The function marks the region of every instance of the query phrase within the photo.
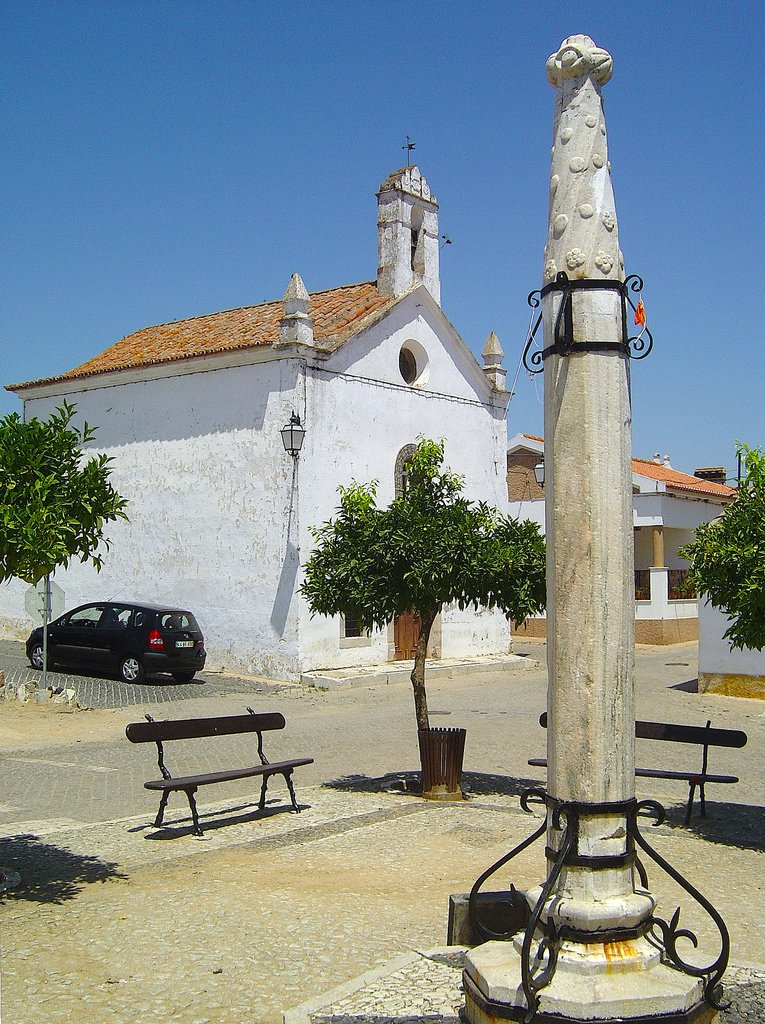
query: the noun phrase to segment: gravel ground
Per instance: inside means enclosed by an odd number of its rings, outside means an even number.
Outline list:
[[[103,1024],[108,1021],[150,1024],[280,1024],[281,1012],[374,970],[383,990],[366,993],[379,1001],[360,1013],[346,991],[342,1021],[384,1021],[384,982],[392,959],[412,955],[414,990],[391,1019],[453,1021],[440,999],[444,986],[459,985],[459,971],[449,963],[411,953],[445,940],[448,895],[468,889],[479,872],[530,833],[533,824],[518,808],[518,792],[532,780],[526,760],[544,753],[545,737],[536,720],[545,703],[546,673],[527,669],[500,679],[434,681],[428,688],[434,723],[468,728],[465,781],[473,798],[453,807],[428,805],[406,792],[417,757],[409,687],[405,684],[326,691],[212,676],[200,684],[155,684],[130,695],[117,681],[79,678],[78,695],[98,710],[50,713],[39,706],[5,711],[5,745],[0,748],[2,863],[22,874],[22,888],[2,900],[2,1019],[9,1024]],[[638,652],[638,714],[642,718],[743,728],[750,738],[745,750],[715,752],[713,769],[740,775],[740,784],[710,790],[706,816],[682,828],[684,787],[666,781],[638,791],[668,804],[669,824],[649,832],[651,844],[718,906],[730,927],[732,959],[739,967],[725,976],[732,1002],[719,1023],[765,1021],[765,969],[746,970],[740,965],[765,963],[765,827],[761,767],[765,749],[765,704],[694,693],[695,648],[684,644],[680,649]],[[257,794],[240,785],[203,794],[204,840],[191,837],[186,802],[172,799],[166,829],[151,829],[157,801],[142,788],[156,773],[155,751],[127,745],[123,726],[148,711],[160,718],[239,713],[247,703],[261,711],[283,710],[288,728],[266,746],[270,757],[312,755],[316,762],[295,776],[301,815],[286,813],[287,795],[277,779],[265,814],[257,812]],[[236,764],[253,753],[238,738],[222,739],[208,751],[189,744],[191,767],[204,771]],[[683,924],[709,937],[686,897],[648,866],[663,917],[683,903]],[[512,880],[522,889],[544,875],[544,854],[531,850],[514,861]],[[644,748],[638,754],[684,768],[687,752]],[[7,676],[27,669],[2,660]],[[399,996],[406,996],[405,974],[393,985]],[[174,770],[183,751],[168,750]],[[543,649],[528,644],[543,662]]]

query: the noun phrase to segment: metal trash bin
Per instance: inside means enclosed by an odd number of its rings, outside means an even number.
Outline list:
[[[465,728],[435,728],[424,730],[418,730],[418,736],[422,774],[422,795],[425,799],[448,801],[462,800],[461,780],[466,732]]]

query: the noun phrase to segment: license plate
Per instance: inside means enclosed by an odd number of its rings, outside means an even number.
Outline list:
[[[194,640],[179,640],[175,644],[176,648],[194,648]]]

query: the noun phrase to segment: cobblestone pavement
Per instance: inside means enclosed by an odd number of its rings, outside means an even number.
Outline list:
[[[283,794],[274,794],[264,815],[257,812],[255,800],[205,804],[202,816],[208,830],[201,840],[190,835],[187,812],[171,815],[167,829],[155,830],[142,818],[12,837],[3,842],[4,864],[23,874],[23,888],[6,898],[3,910],[3,999],[6,1018],[16,1024],[44,1024],[65,1019],[90,1024],[112,1021],[236,1024],[253,1021],[276,1024],[284,1011],[404,954],[444,940],[448,894],[467,891],[478,872],[529,834],[538,820],[521,812],[514,797],[488,793],[459,805],[432,805],[407,794],[359,792],[320,786],[300,790],[301,815],[287,813]],[[705,894],[725,910],[738,963],[765,963],[765,937],[749,923],[763,907],[763,854],[717,845],[674,826],[652,829],[651,842],[681,871],[698,874],[703,866]],[[451,965],[434,961],[409,971],[393,985],[384,970],[372,985],[317,1011],[316,1024],[326,1019],[377,1021],[382,1016],[412,1019],[438,1012],[448,1021],[444,999],[458,999],[459,978]],[[523,889],[538,879],[544,869],[543,852],[532,848],[515,860],[511,878]],[[658,872],[651,873],[652,888],[667,916],[678,902],[677,887]],[[713,934],[692,905],[683,911],[683,924],[698,931],[703,948],[713,948]],[[752,880],[732,893],[730,879]]]
[[[528,781],[537,781],[525,760],[544,752],[544,734],[535,721],[546,697],[542,668],[487,687],[449,683],[428,688],[434,724],[466,725],[469,800],[459,805],[434,805],[407,793],[418,758],[408,686],[369,687],[330,693],[287,687],[258,692],[253,680],[236,689],[175,700],[169,717],[282,709],[288,728],[265,745],[268,756],[315,756],[294,778],[302,814],[291,814],[281,779],[273,780],[264,814],[246,783],[214,787],[201,804],[205,837],[193,838],[184,798],[171,798],[166,828],[151,828],[157,802],[142,786],[158,770],[150,747],[130,747],[123,725],[142,716],[148,704],[68,714],[72,723],[99,723],[92,739],[41,746],[30,731],[1,749],[0,864],[22,874],[22,886],[2,900],[2,1020],[14,1024],[48,1024],[65,1019],[84,1024],[141,1020],[142,1024],[278,1024],[283,1013],[378,968],[376,981],[345,992],[345,1003],[319,1005],[315,1024],[324,1024],[327,1015],[344,1024],[385,1020],[390,964],[404,956],[394,1017],[454,1023],[440,997],[452,998],[459,973],[450,962],[413,954],[445,942],[448,895],[466,891],[482,870],[530,833],[535,822],[519,809],[518,793]],[[682,829],[683,787],[666,783],[639,793],[658,796],[670,806],[670,824],[647,830],[651,843],[721,909],[731,929],[732,959],[739,969],[734,1005],[720,1023],[765,1021],[762,966],[765,962],[765,937],[758,925],[765,915],[765,812],[760,767],[765,749],[765,706],[762,702],[708,697],[691,692],[695,649],[686,644],[669,651],[647,651],[638,657],[639,716],[744,728],[751,740],[743,751],[725,752],[713,768],[741,775],[741,784],[710,791],[707,816]],[[165,754],[173,770],[205,770],[253,756],[246,738],[218,738],[212,751],[201,743],[169,744]],[[664,917],[682,902],[682,925],[697,929],[703,946],[714,939],[704,921],[673,882],[648,869]],[[522,889],[544,877],[544,852],[533,846],[513,862],[512,880]],[[373,1000],[362,1013],[354,996]]]
[[[245,678],[203,671],[189,684],[177,683],[168,675],[158,675],[141,684],[127,684],[118,679],[72,672],[51,671],[47,673],[48,685],[57,689],[74,688],[79,704],[94,709],[111,709],[131,706],[156,705],[230,693],[275,693],[284,688],[286,684],[264,679]],[[15,684],[30,683],[36,686],[40,683],[42,673],[31,668],[26,658],[23,644],[17,641],[0,640],[0,668],[3,668],[7,683]]]
[[[285,1013],[285,1024],[421,1024],[459,1024],[459,1012],[464,1000],[461,978],[466,950],[458,947],[444,947],[431,950],[416,950],[336,990]],[[762,1024],[765,1005],[765,971],[752,968],[731,968],[726,975],[725,1001],[731,1005],[719,1015],[719,1024]]]

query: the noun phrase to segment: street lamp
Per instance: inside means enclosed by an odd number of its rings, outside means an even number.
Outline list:
[[[544,487],[545,477],[545,472],[544,459],[534,466],[534,473],[536,481],[540,487]]]
[[[280,431],[285,451],[295,459],[297,458],[302,447],[305,434],[305,429],[302,425],[299,416],[293,411],[289,422]]]

